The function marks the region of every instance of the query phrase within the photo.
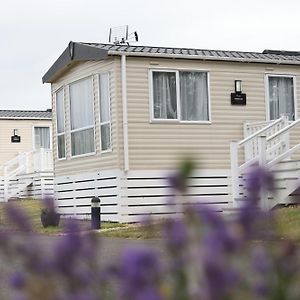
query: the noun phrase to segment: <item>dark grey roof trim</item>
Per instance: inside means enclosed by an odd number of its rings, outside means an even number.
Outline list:
[[[21,119],[26,120],[24,119],[33,120],[51,120],[52,118],[52,111],[49,109],[45,111],[34,111],[14,110],[0,110],[0,119]]]
[[[300,52],[298,51],[293,51],[277,50],[271,50],[267,49],[262,52],[264,54],[270,54],[281,55],[296,56],[300,56]]]
[[[70,42],[68,47],[43,77],[43,82],[53,82],[68,66],[77,61],[98,60],[104,59],[109,55],[121,55],[147,57],[168,58],[179,58],[205,60],[238,62],[257,63],[275,64],[296,65],[300,65],[300,52],[294,51],[265,50],[263,53],[253,52],[214,50],[195,49],[185,48],[156,47],[144,46],[119,45],[96,43],[80,43]]]
[[[42,79],[43,83],[48,83],[53,81],[53,79],[61,73],[69,66],[74,62],[92,60],[101,60],[106,58],[108,54],[107,50],[89,46],[82,43],[76,43],[71,41],[68,46],[64,51],[47,72]]]

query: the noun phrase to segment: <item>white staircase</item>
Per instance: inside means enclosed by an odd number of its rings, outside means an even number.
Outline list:
[[[0,195],[0,201],[7,201],[13,198],[19,198],[28,196],[27,189],[34,184],[35,181],[39,181],[39,190],[41,190],[42,186],[41,182],[48,180],[48,182],[52,180],[52,191],[53,189],[53,171],[52,154],[52,150],[48,149],[44,149],[40,149],[23,153],[21,153],[17,156],[9,161],[7,161],[4,165],[0,166],[0,171],[3,175],[0,181],[0,185],[2,182],[2,195]]]
[[[300,187],[300,156],[297,152],[300,148],[300,138],[291,140],[291,133],[296,127],[300,125],[300,120],[290,122],[286,116],[283,116],[275,121],[270,122],[248,123],[244,125],[244,132],[245,138],[241,141],[233,141],[230,146],[231,156],[231,176],[233,203],[233,207],[238,207],[245,197],[246,193],[244,185],[250,166],[259,165],[266,168],[273,173],[275,180],[275,186],[273,191],[261,195],[261,205],[263,209],[270,209],[279,204],[287,204],[292,203],[296,197],[291,195]],[[244,147],[244,153],[238,151]]]

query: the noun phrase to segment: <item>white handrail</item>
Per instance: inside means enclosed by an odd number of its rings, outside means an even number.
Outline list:
[[[299,125],[300,121],[300,119],[298,119],[287,126],[278,131],[278,132],[267,138],[267,142],[271,141],[272,140],[277,137],[283,133],[284,133],[289,130],[293,127]]]
[[[280,155],[267,163],[267,167],[272,168],[272,167],[280,162],[286,158],[290,156],[295,152],[300,149],[300,144],[298,144],[296,145],[290,149]]]
[[[52,149],[39,149],[31,151],[21,153],[16,157],[10,160],[4,164],[0,168],[3,168],[4,178],[4,200],[6,201],[10,198],[9,186],[9,182],[13,179],[17,178],[18,175],[27,173],[38,172],[49,171],[53,170],[52,155]]]
[[[266,165],[271,167],[289,156],[297,150],[300,149],[300,144],[289,150],[289,130],[294,127],[300,124],[300,119],[293,122],[290,125],[286,116],[281,116],[280,118],[267,125],[256,132],[245,138],[241,141],[232,141],[230,146],[231,158],[231,178],[233,201],[233,205],[240,195],[239,177],[244,170],[255,163],[259,163],[259,165]],[[242,146],[246,147],[251,140],[254,144],[250,147],[255,147],[254,156],[247,160],[242,164],[240,166],[238,159],[238,151]],[[267,208],[266,199],[266,195],[261,195],[263,208]],[[264,136],[268,134],[267,130],[273,131],[273,127],[277,132],[268,137]],[[274,142],[275,138],[279,139]],[[276,126],[281,123],[283,125]],[[249,122],[247,126],[250,126]],[[279,129],[280,127],[284,128]]]
[[[256,132],[239,142],[238,145],[240,147],[242,146],[253,139],[259,136],[266,131],[272,127],[276,125],[285,119],[283,115],[282,117],[276,120],[270,124]]]

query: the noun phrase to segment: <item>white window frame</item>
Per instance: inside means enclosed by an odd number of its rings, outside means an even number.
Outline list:
[[[111,100],[110,81],[110,72],[102,72],[104,73],[99,73],[97,77],[98,78],[98,82],[99,108],[99,121],[100,149],[100,153],[106,154],[104,153],[110,153],[113,151],[112,140],[112,131],[111,112]],[[107,75],[108,77],[108,87],[107,85],[108,91],[108,105],[109,117],[109,121],[105,122],[102,122],[101,117],[101,81],[100,79],[101,75]],[[101,126],[108,124],[110,125],[110,148],[106,150],[102,150],[102,141]]]
[[[62,87],[55,91],[55,109],[56,127],[56,143],[57,159],[60,160],[66,160],[67,155],[66,142],[66,130],[65,105],[65,94],[64,87]],[[59,92],[62,91],[63,93],[63,108],[64,126],[64,132],[58,133],[57,127],[58,129],[57,116],[57,93]],[[64,135],[65,152],[65,156],[60,158],[59,157],[58,141],[58,137]]]
[[[294,98],[294,119],[296,120],[298,119],[297,106],[297,92],[296,79],[296,75],[292,74],[266,73],[265,74],[265,100],[266,116],[266,120],[269,121],[273,121],[271,120],[270,119],[270,108],[269,89],[269,77],[280,77],[291,78],[293,79],[293,83],[294,91],[293,90]]]
[[[36,149],[35,144],[35,128],[49,128],[49,134],[50,144],[50,148],[48,149],[52,150],[52,127],[51,125],[39,124],[38,123],[33,125],[32,126],[32,149],[35,151],[39,149]],[[43,149],[45,149],[44,147]]]
[[[153,67],[148,70],[149,94],[150,118],[150,123],[169,123],[192,124],[199,124],[208,125],[212,123],[211,118],[211,106],[210,85],[210,74],[209,70],[197,69],[189,69],[191,68],[186,69],[182,68],[178,69],[158,68],[153,68]],[[180,84],[179,77],[180,79],[179,72],[193,72],[206,73],[207,75],[208,102],[208,120],[191,121],[187,120],[181,120],[180,89]],[[154,109],[153,88],[153,72],[160,72],[175,73],[176,79],[176,95],[177,115],[177,119],[158,119],[154,118]]]
[[[68,87],[69,103],[69,110],[70,130],[69,137],[70,139],[70,159],[91,156],[96,154],[96,148],[95,125],[95,101],[94,88],[93,75],[90,76],[87,76],[74,81],[69,83]],[[71,127],[72,127],[71,112],[71,93],[70,89],[72,84],[82,81],[87,79],[90,79],[92,83],[92,87],[93,91],[92,90],[93,99],[93,103],[92,107],[93,111],[93,125],[83,127],[72,130]],[[81,154],[76,155],[72,155],[72,133],[82,131],[88,129],[90,129],[93,128],[94,134],[94,151],[92,152]]]

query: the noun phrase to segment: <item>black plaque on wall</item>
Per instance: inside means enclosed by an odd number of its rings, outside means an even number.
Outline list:
[[[21,137],[17,135],[13,135],[15,136],[11,136],[11,142],[14,143],[20,143],[21,141]]]
[[[242,93],[231,93],[231,104],[234,105],[246,105],[246,94]]]

